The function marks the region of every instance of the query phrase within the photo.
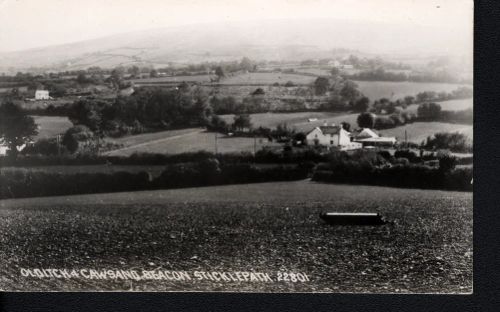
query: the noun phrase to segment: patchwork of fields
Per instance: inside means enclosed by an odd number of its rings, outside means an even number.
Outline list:
[[[214,291],[256,291],[385,292],[472,292],[472,193],[401,189],[380,187],[323,184],[300,181],[153,191],[9,200],[0,201],[0,264],[4,269],[0,279],[0,288],[6,290],[60,290],[63,285],[65,290],[111,290],[158,291],[187,290]],[[66,280],[30,278],[20,276],[20,268],[71,268],[208,271],[244,271],[265,272],[275,277],[278,272],[302,272],[309,276],[310,282],[297,283],[280,281],[272,283],[189,281],[138,281],[71,279]],[[328,226],[318,216],[322,211],[357,212],[375,211],[383,214],[390,223],[382,226]]]

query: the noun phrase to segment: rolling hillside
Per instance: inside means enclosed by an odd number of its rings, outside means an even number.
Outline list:
[[[79,42],[14,52],[0,53],[0,69],[15,68],[20,69],[32,66],[58,70],[87,68],[91,66],[107,67],[136,64],[165,65],[169,63],[211,61],[240,59],[244,55],[254,59],[282,60],[330,57],[334,56],[333,48],[344,48],[372,53],[392,53],[420,55],[431,53],[441,53],[456,50],[467,50],[466,36],[457,37],[453,32],[444,28],[437,30],[422,26],[396,26],[390,24],[332,20],[317,20],[296,19],[292,20],[272,20],[231,23],[196,24],[176,27],[134,32]]]

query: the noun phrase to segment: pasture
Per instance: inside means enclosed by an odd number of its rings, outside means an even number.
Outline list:
[[[188,290],[205,291],[287,291],[399,293],[439,292],[471,293],[472,286],[472,193],[403,189],[380,187],[325,184],[299,181],[152,191],[7,200],[0,201],[0,265],[4,268],[0,280],[0,288],[4,290],[82,291],[89,290],[176,291]],[[133,281],[72,278],[66,279],[22,277],[20,268],[112,269],[209,271],[248,271],[269,273],[274,279],[273,283],[221,282],[194,279],[189,281],[147,280]],[[354,212],[374,211],[383,214],[390,223],[380,226],[329,226],[317,216],[323,211]],[[276,281],[277,272],[300,272],[309,275],[310,282]]]
[[[450,123],[434,122],[416,122],[411,124],[407,124],[396,128],[382,130],[378,131],[381,135],[385,136],[396,137],[400,142],[404,141],[405,137],[405,130],[407,131],[408,141],[420,144],[424,140],[429,136],[439,132],[459,132],[467,135],[472,141],[473,137],[473,126],[471,125],[454,124]]]
[[[36,124],[38,125],[38,130],[39,132],[35,139],[48,138],[54,137],[59,134],[64,134],[65,131],[71,127],[72,127],[72,123],[70,121],[67,117],[51,116],[33,116]]]
[[[253,152],[255,147],[257,151],[265,146],[270,147],[278,147],[282,145],[274,142],[270,142],[264,138],[238,137],[231,137],[212,132],[207,132],[202,129],[198,129],[182,134],[172,135],[170,131],[166,131],[149,134],[144,134],[139,136],[131,136],[123,140],[134,141],[134,144],[127,145],[123,148],[105,153],[111,156],[127,156],[136,152],[140,152],[168,154],[177,154],[181,153],[202,151],[215,152],[217,147],[217,153],[246,152]],[[164,137],[159,139],[160,135]]]
[[[143,84],[169,84],[187,82],[196,82],[201,83],[210,82],[210,77],[214,77],[216,76],[204,75],[188,75],[184,76],[177,76],[159,77],[153,78],[135,79],[131,79],[134,84],[139,86]]]
[[[273,128],[279,125],[285,123],[291,128],[302,132],[306,132],[326,123],[329,125],[334,124],[338,125],[342,122],[347,122],[351,124],[351,127],[357,127],[357,118],[358,114],[323,112],[298,112],[294,113],[266,113],[250,114],[252,124],[254,128],[261,127],[259,126]],[[228,124],[233,122],[234,115],[220,115]],[[318,119],[314,121],[308,121],[309,118]]]
[[[298,85],[303,84],[309,84],[313,82],[317,77],[312,76],[296,74],[278,73],[267,73],[251,72],[253,73],[248,73],[231,76],[222,79],[220,83],[225,85],[240,84],[275,84],[273,83],[285,84],[289,81],[292,81],[293,83]]]
[[[463,110],[471,108],[473,108],[473,101],[472,97],[467,99],[462,99],[445,101],[435,102],[441,106],[442,110],[455,111]],[[416,113],[419,105],[415,104],[416,105],[408,105],[407,110],[411,111]]]
[[[450,92],[464,85],[459,84],[439,83],[402,82],[376,81],[354,81],[359,86],[359,90],[372,101],[378,100],[382,98],[386,98],[394,101],[398,99],[403,98],[406,96],[414,96],[418,93],[426,91],[430,91],[441,92],[441,91]]]

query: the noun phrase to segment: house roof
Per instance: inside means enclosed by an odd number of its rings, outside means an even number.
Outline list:
[[[322,132],[324,134],[338,134],[340,131],[340,127],[336,126],[320,126],[319,128]]]
[[[358,139],[355,141],[360,142],[367,142],[382,143],[386,142],[391,143],[396,141],[396,138],[394,137],[378,137],[374,138],[370,138]]]
[[[364,128],[360,130],[359,130],[352,134],[356,138],[362,139],[363,138],[378,138],[379,136],[377,133],[369,128]]]

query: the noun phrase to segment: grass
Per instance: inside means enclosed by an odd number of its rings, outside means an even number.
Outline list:
[[[36,124],[39,126],[39,132],[35,139],[45,138],[49,138],[54,137],[59,134],[63,134],[66,130],[73,126],[67,117],[51,116],[33,116]]]
[[[296,113],[267,113],[251,114],[251,121],[254,128],[261,126],[264,127],[274,128],[280,124],[286,123],[289,127],[294,128],[298,131],[308,132],[316,127],[324,124],[325,122],[330,125],[330,124],[334,123],[338,125],[342,122],[349,122],[353,128],[357,126],[357,118],[358,114],[322,112],[298,112]],[[221,117],[227,122],[232,123],[233,121],[234,115],[222,115]],[[309,118],[316,118],[316,121],[308,121]]]
[[[453,111],[465,110],[466,109],[473,108],[473,100],[474,99],[470,98],[468,99],[464,99],[454,100],[435,102],[441,106],[442,110]],[[415,104],[416,105],[411,105],[407,107],[408,110],[416,113],[419,105]]]
[[[384,136],[394,136],[400,141],[404,141],[405,137],[405,130],[407,131],[408,141],[418,143],[420,143],[427,138],[427,137],[439,132],[458,132],[463,133],[471,139],[473,138],[473,125],[468,125],[456,124],[437,122],[414,122],[416,123],[408,124],[402,126],[390,129],[382,130],[378,131]]]
[[[448,92],[454,90],[463,85],[458,84],[440,83],[430,83],[408,82],[399,82],[377,81],[355,81],[358,85],[360,91],[372,101],[378,100],[385,97],[391,100],[396,100],[400,98],[404,98],[406,96],[414,96],[418,93],[426,91],[434,91],[439,92],[443,91]]]
[[[170,83],[193,82],[210,82],[210,75],[190,75],[188,76],[179,76],[161,77],[153,78],[137,79],[133,79],[134,84],[138,85],[152,83],[157,84],[166,83]]]
[[[277,291],[366,292],[472,292],[472,194],[468,193],[324,184],[300,181],[154,191],[10,200],[0,201],[0,263],[4,269],[0,279],[0,288],[7,290],[120,290],[150,291],[192,290],[209,291]],[[304,272],[312,281],[305,283],[276,282],[272,283],[218,283],[206,281],[177,282],[167,281],[111,281],[74,279],[68,280],[25,278],[19,275],[20,268],[67,268],[179,270],[268,272],[272,276],[279,272]],[[381,226],[328,226],[317,217],[322,211],[356,212],[375,211],[384,215],[391,223]]]
[[[247,73],[238,75],[230,76],[221,80],[220,83],[225,85],[238,84],[275,84],[273,83],[286,84],[289,80],[296,84],[308,84],[313,83],[316,77],[297,74],[273,73]]]
[[[140,138],[129,137],[127,140],[136,142],[136,144],[128,145],[124,148],[106,153],[113,156],[125,156],[133,154],[135,152],[142,152],[168,154],[176,154],[188,152],[204,151],[215,152],[215,138],[216,134],[212,132],[206,132],[201,129],[183,134],[172,136],[170,131],[165,131],[157,133],[147,134],[140,135]],[[254,152],[254,145],[257,151],[265,146],[280,146],[278,143],[270,142],[267,139],[261,138],[256,139],[247,137],[229,137],[221,134],[217,134],[217,153],[244,152]],[[163,140],[157,138],[163,134]]]

